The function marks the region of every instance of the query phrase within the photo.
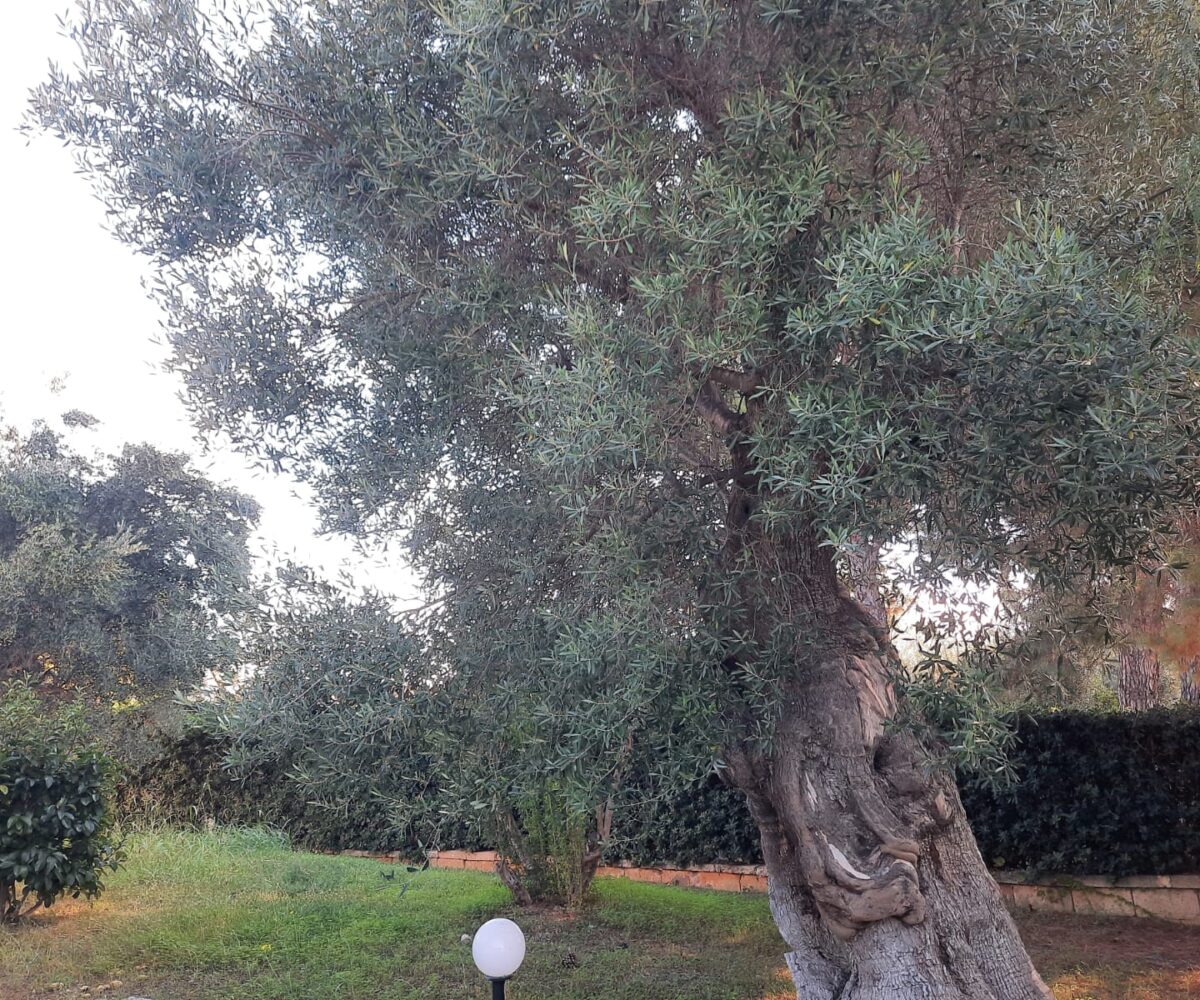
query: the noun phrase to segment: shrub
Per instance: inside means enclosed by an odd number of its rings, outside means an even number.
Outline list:
[[[105,796],[110,764],[90,740],[82,712],[76,706],[56,711],[47,707],[28,686],[12,684],[0,693],[0,922],[12,922],[40,907],[48,907],[64,895],[93,898],[101,892],[103,874],[119,865],[119,850],[110,837],[110,816]]]
[[[1057,712],[1009,717],[1017,735],[1009,751],[1016,782],[998,788],[966,770],[958,775],[964,802],[985,860],[994,867],[1086,874],[1165,874],[1200,870],[1200,770],[1195,759],[1200,742],[1200,710],[1181,708],[1136,714]],[[399,841],[378,801],[349,793],[334,811],[309,803],[301,789],[279,770],[260,771],[240,782],[221,766],[222,741],[193,730],[141,769],[126,784],[125,805],[143,815],[178,823],[270,824],[286,831],[299,843],[319,849],[388,849],[420,854],[421,845]],[[758,835],[742,798],[714,777],[684,789],[665,792],[615,810],[606,856],[643,864],[762,863]],[[564,856],[563,867],[529,872],[535,891],[569,899],[582,891],[576,860],[583,849],[583,821],[562,825],[559,807],[548,801],[519,811],[526,856]],[[521,852],[496,833],[484,844],[462,826],[446,829],[438,847],[474,849],[497,847],[518,858]],[[635,777],[633,795],[641,794]]]
[[[1017,781],[997,789],[969,773],[959,776],[963,799],[985,861],[994,867],[1081,874],[1164,874],[1200,871],[1200,767],[1196,761],[1200,738],[1200,710],[1184,707],[1139,713],[1094,713],[1074,711],[1015,716],[1016,745],[1011,757]]]
[[[683,866],[711,863],[762,864],[759,835],[741,794],[727,787],[714,775],[706,779],[682,790],[658,796],[642,804],[619,811],[615,814],[612,855],[643,865],[674,865]]]
[[[286,763],[275,762],[240,775],[224,765],[228,741],[192,725],[178,735],[163,734],[157,752],[121,778],[117,794],[118,808],[123,821],[164,823],[185,827],[215,824],[226,826],[269,826],[285,832],[295,844],[314,850],[400,850],[406,846],[399,843],[394,825],[386,807],[362,789],[347,787],[337,802],[316,802],[288,773]]]
[[[1182,707],[1141,713],[1115,713],[1072,711],[1011,715],[1008,720],[1016,735],[1008,753],[1015,780],[998,786],[982,774],[963,769],[958,776],[964,803],[984,859],[992,867],[1075,874],[1165,874],[1200,871],[1200,710]],[[714,780],[660,800],[643,809],[617,813],[612,853],[643,864],[762,863],[758,837],[741,797]]]
[[[610,830],[611,813],[605,806],[593,811],[581,810],[555,781],[546,781],[538,793],[523,797],[507,815],[498,811],[499,819],[493,823],[492,841],[501,858],[497,872],[519,903],[552,902],[575,908],[581,904],[589,891]]]

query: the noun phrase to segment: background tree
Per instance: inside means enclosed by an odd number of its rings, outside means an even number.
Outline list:
[[[1198,275],[1200,266],[1200,175],[1196,168],[1200,145],[1196,125],[1200,99],[1200,9],[1188,0],[1170,0],[1152,5],[1111,3],[1106,10],[1120,28],[1128,57],[1111,63],[1110,90],[1081,120],[1081,148],[1091,152],[1077,161],[1088,195],[1077,202],[1075,225],[1115,263],[1123,281],[1164,304],[1176,307],[1190,337],[1196,336]],[[1116,688],[1121,707],[1136,710],[1162,703],[1166,688],[1160,662],[1161,636],[1166,623],[1163,602],[1173,602],[1172,592],[1188,586],[1176,576],[1192,553],[1176,551],[1176,566],[1142,567],[1150,572],[1116,574],[1108,600],[1121,610],[1112,616],[1112,644],[1117,663]],[[1178,638],[1181,624],[1177,620],[1171,631]],[[1190,512],[1186,507],[1179,516],[1186,523]]]
[[[622,758],[618,757],[606,799],[584,802],[537,757],[538,747],[550,754],[563,744],[562,726],[570,712],[547,713],[532,684],[509,692],[503,706],[473,690],[467,675],[430,653],[429,637],[410,627],[381,594],[354,596],[296,566],[282,567],[268,591],[260,614],[245,619],[245,653],[251,666],[228,677],[224,697],[195,703],[202,728],[227,740],[226,762],[240,775],[263,767],[290,775],[299,793],[336,815],[354,815],[362,801],[375,801],[392,816],[392,841],[407,850],[479,843],[500,851],[499,873],[521,903],[543,899],[578,904],[590,885],[611,827],[613,800],[621,794]],[[580,690],[554,686],[544,696],[579,700]],[[530,657],[529,671],[536,671],[541,657]]]
[[[227,626],[249,599],[249,555],[246,541],[258,514],[252,500],[212,483],[189,468],[184,455],[164,453],[145,445],[126,446],[121,454],[92,461],[71,450],[60,437],[42,426],[26,438],[10,434],[0,451],[0,676],[34,678],[58,687],[85,687],[110,693],[122,684],[161,689],[196,682],[208,668],[225,667],[238,656],[236,633]]]
[[[1200,704],[1200,534],[1200,525],[1194,517],[1181,519],[1179,526],[1179,548],[1171,555],[1170,564],[1174,572],[1163,571],[1144,580],[1141,588],[1149,595],[1139,603],[1148,606],[1149,622],[1140,637],[1147,656],[1151,658],[1155,669],[1155,679],[1160,689],[1166,686],[1162,671],[1163,664],[1178,674],[1180,700],[1186,704]],[[1123,705],[1122,707],[1145,708],[1149,705]]]
[[[436,601],[423,623],[432,656],[506,717],[519,690],[557,721],[553,746],[533,745],[537,769],[593,800],[625,746],[668,762],[712,761],[745,796],[761,832],[774,909],[800,995],[857,999],[1047,997],[982,864],[949,775],[926,765],[945,748],[892,723],[923,704],[896,691],[897,656],[878,620],[842,585],[851,544],[913,540],[923,579],[985,583],[1019,565],[1046,589],[1100,576],[1107,567],[1161,563],[1172,514],[1194,501],[1197,361],[1192,345],[1119,282],[1096,242],[1070,236],[1036,201],[1050,195],[1073,212],[1089,188],[1072,147],[1096,95],[1129,70],[1125,24],[1092,7],[971,2],[561,3],[531,7],[500,0],[395,3],[269,2],[211,16],[190,0],[88,0],[74,21],[80,66],[52,76],[34,102],[42,123],[75,144],[113,212],[119,233],[160,262],[176,363],[203,424],[314,481],[330,527],[403,536]]]

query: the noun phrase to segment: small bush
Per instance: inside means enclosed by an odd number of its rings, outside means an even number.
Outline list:
[[[498,873],[520,903],[552,902],[575,908],[582,903],[590,888],[601,854],[601,845],[608,831],[596,829],[601,813],[591,814],[580,811],[554,782],[546,782],[538,794],[526,797],[511,811],[509,823],[496,822],[492,838],[502,860]]]
[[[103,874],[118,867],[120,853],[110,837],[110,816],[106,800],[109,763],[89,739],[82,713],[73,707],[54,712],[25,685],[12,685],[0,692],[0,922],[12,922],[40,907],[48,907],[64,895],[93,898],[101,892]]]

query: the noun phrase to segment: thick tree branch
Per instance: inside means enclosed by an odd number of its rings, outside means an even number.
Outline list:
[[[744,428],[744,414],[735,413],[724,401],[714,382],[710,380],[702,385],[696,397],[695,408],[707,421],[715,429],[724,436],[730,436]]]
[[[708,370],[708,378],[712,381],[745,394],[749,395],[761,388],[759,376],[756,372],[744,372],[718,366],[714,366]]]

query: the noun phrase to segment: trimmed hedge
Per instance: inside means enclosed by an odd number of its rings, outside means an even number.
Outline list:
[[[958,777],[963,799],[985,861],[992,867],[1062,873],[1127,875],[1200,872],[1200,711],[1187,707],[1136,714],[1065,712],[1013,716],[1017,738],[1010,758],[1018,781],[998,789],[965,772]],[[297,843],[316,849],[400,850],[385,813],[366,796],[348,795],[334,810],[308,803],[296,785],[283,774],[258,774],[242,783],[220,767],[221,743],[193,730],[125,783],[121,799],[123,810],[172,822],[264,823],[287,831]],[[643,864],[762,863],[758,836],[740,795],[713,779],[636,809],[617,810],[610,855]],[[444,848],[478,849],[482,844],[445,842]]]
[[[761,849],[758,833],[741,794],[728,788],[714,775],[703,782],[634,810],[616,810],[610,855],[648,867],[659,865],[682,866],[705,864],[762,864]]]
[[[1140,713],[1092,713],[1076,711],[1016,715],[1010,718],[1017,737],[1009,758],[1017,780],[999,788],[966,771],[959,774],[960,791],[984,860],[994,869],[1023,869],[1035,872],[1108,875],[1200,873],[1200,712],[1191,706]],[[615,853],[641,864],[762,863],[757,834],[740,796],[715,780],[637,815],[617,817]]]
[[[1057,873],[1128,875],[1200,872],[1200,710],[1183,707],[1132,714],[1069,712],[1037,715],[1023,714],[1014,718],[1017,740],[1012,759],[1019,781],[1005,788],[993,789],[969,775],[960,776],[960,789],[984,859],[991,867]]]

